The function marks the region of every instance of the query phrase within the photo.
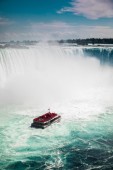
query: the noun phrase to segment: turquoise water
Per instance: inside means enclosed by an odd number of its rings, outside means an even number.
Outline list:
[[[68,115],[74,115],[70,118],[66,117],[68,113],[61,113],[62,119],[60,123],[53,124],[53,125],[45,129],[34,129],[29,127],[34,117],[30,113],[35,112],[31,109],[27,110],[18,109],[10,108],[9,111],[4,109],[0,109],[0,114],[3,114],[2,119],[5,123],[0,126],[0,139],[1,143],[0,152],[0,165],[1,169],[9,169],[13,170],[17,169],[21,170],[28,169],[30,170],[35,169],[108,169],[113,168],[113,108],[106,108],[106,112],[97,113],[92,116],[91,114],[84,118],[76,117],[76,111],[74,114],[74,103],[71,108],[71,110],[73,106],[73,112]],[[8,116],[8,119],[6,119],[6,111]],[[37,112],[39,114],[38,109],[34,111]]]

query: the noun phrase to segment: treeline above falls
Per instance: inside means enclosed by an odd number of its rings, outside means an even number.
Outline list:
[[[78,45],[84,45],[93,44],[91,45],[98,44],[96,45],[102,44],[100,45],[104,44],[102,45],[107,44],[113,44],[113,38],[102,38],[104,39],[98,38],[88,38],[86,39],[73,39],[61,40],[57,41],[62,44],[63,43],[68,43],[75,44],[76,43]]]

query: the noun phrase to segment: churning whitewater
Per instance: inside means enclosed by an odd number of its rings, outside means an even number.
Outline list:
[[[16,49],[12,48],[0,49],[0,131],[0,169],[6,169],[11,170],[16,169],[23,170],[62,169],[80,169],[84,170],[93,169],[113,169],[113,122],[113,75],[112,58],[113,48],[102,48],[65,46],[41,44],[24,49]],[[48,108],[60,114],[62,118],[60,123],[51,126],[43,130],[41,129],[31,129],[30,125],[34,117],[46,112]]]

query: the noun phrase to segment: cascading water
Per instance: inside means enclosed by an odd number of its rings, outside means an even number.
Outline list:
[[[108,65],[101,65],[98,59],[87,56],[94,56],[95,48],[72,47],[68,46],[64,47],[45,45],[40,45],[36,46],[33,46],[28,49],[0,49],[0,119],[1,123],[0,128],[0,169],[28,169],[32,170],[37,169],[82,169],[108,169],[113,167],[112,160],[113,153],[112,148],[113,141],[112,136],[113,127],[112,123],[113,117],[113,99],[112,95],[113,89],[113,68]],[[33,118],[45,112],[50,107],[52,111],[54,111],[62,115],[62,119],[59,124],[55,124],[43,130],[39,129],[32,129],[29,127]],[[96,51],[99,51],[99,55],[101,56],[102,51],[99,47]],[[112,59],[112,48],[110,54]],[[104,49],[105,52],[110,49]]]

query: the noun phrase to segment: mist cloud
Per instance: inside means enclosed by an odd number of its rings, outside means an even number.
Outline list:
[[[95,26],[79,25],[69,24],[65,22],[57,22],[53,21],[55,22],[42,23],[44,22],[39,23],[37,22],[33,22],[29,24],[25,27],[22,25],[20,25],[20,29],[18,26],[18,29],[13,29],[7,30],[3,33],[2,31],[0,34],[0,39],[5,41],[10,40],[31,40],[55,40],[59,39],[80,38],[90,38],[94,37],[99,38],[112,38],[113,36],[113,27],[107,26],[98,26],[100,25]]]

